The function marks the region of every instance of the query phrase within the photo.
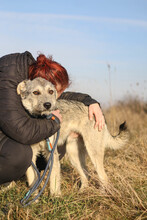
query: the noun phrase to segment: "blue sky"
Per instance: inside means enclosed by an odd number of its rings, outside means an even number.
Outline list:
[[[48,0],[27,0],[23,1],[17,0],[10,1],[6,0],[4,1],[0,0],[0,56],[10,53],[18,52],[22,52],[27,50],[31,52],[35,58],[39,52],[49,55],[53,55],[53,58],[64,66],[67,70],[72,81],[72,85],[69,89],[72,91],[77,91],[87,93],[98,100],[104,105],[114,101],[122,99],[130,94],[134,96],[138,96],[142,99],[147,100],[147,0],[69,0],[56,0],[52,1]]]

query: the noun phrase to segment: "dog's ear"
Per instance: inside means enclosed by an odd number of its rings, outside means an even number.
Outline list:
[[[22,95],[22,92],[23,94],[26,90],[26,84],[27,80],[23,80],[25,81],[20,82],[17,87],[17,93],[18,95]]]

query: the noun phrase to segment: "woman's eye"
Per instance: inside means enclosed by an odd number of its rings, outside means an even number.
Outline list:
[[[41,94],[40,91],[34,91],[33,94],[36,95],[40,95]]]
[[[53,95],[52,94],[55,92],[53,90],[49,90],[49,94]]]

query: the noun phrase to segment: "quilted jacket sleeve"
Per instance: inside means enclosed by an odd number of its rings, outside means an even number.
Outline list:
[[[44,119],[38,119],[32,118],[29,116],[23,114],[23,117],[21,113],[16,113],[14,110],[13,114],[11,111],[11,115],[8,115],[6,120],[2,120],[4,119],[0,118],[1,129],[5,135],[23,144],[29,144],[27,145],[33,144],[39,142],[44,139],[51,136],[52,135],[58,131],[60,127],[60,123],[57,123],[54,119],[54,122],[51,118],[50,120]]]
[[[12,54],[4,56],[0,60],[0,130],[7,136],[23,144],[33,144],[38,142],[52,135],[57,132],[60,127],[60,123],[52,120],[32,118],[25,110],[22,105],[21,100],[19,95],[18,97],[16,90],[18,83],[28,77],[28,67],[30,63],[34,61],[31,54],[28,52],[20,54]]]
[[[69,92],[65,92],[58,98],[60,99],[73,100],[81,102],[87,106],[92,105],[90,104],[98,103],[100,105],[96,100],[92,99],[89,95],[81,93]]]

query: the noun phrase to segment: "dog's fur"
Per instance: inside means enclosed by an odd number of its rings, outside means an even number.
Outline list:
[[[60,131],[60,136],[58,142],[58,147],[66,144],[66,151],[68,155],[69,159],[74,167],[76,168],[79,173],[81,178],[82,188],[86,187],[88,183],[87,175],[87,171],[85,163],[85,156],[87,152],[94,166],[99,178],[100,182],[103,187],[107,187],[108,181],[107,176],[104,170],[103,162],[104,156],[104,150],[108,147],[114,149],[120,148],[126,144],[128,140],[128,133],[125,124],[120,125],[120,129],[119,133],[116,137],[111,136],[107,128],[106,124],[100,133],[98,129],[94,129],[95,120],[90,121],[88,115],[88,107],[81,102],[65,100],[56,100],[56,91],[54,86],[49,82],[41,78],[37,78],[33,80],[26,80],[20,83],[17,88],[17,92],[21,97],[23,106],[28,110],[31,115],[39,116],[43,114],[48,114],[55,109],[59,109],[62,116],[62,121]],[[60,187],[60,165],[58,152],[56,151],[54,155],[54,161],[53,168],[50,179],[50,191],[51,195],[56,195],[56,196],[61,194]],[[32,145],[33,155],[33,162],[36,162],[36,157],[41,150],[45,155],[49,154],[46,144],[45,139],[39,143]],[[27,175],[29,186],[33,184],[36,178],[35,173],[31,166],[27,171]],[[71,132],[75,132],[79,134],[79,138],[72,138],[70,135]],[[53,143],[56,135],[51,137]],[[48,110],[46,104],[48,102],[50,107]],[[38,93],[34,92],[37,91]]]

